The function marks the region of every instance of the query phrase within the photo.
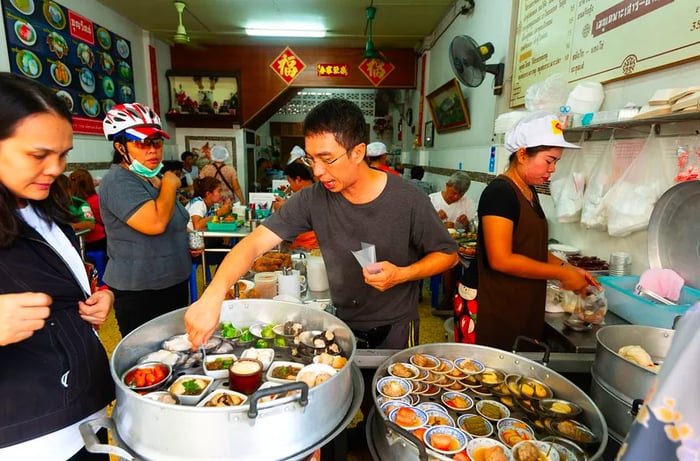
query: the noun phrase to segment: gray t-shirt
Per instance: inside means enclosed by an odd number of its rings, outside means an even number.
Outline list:
[[[108,286],[121,290],[135,291],[163,289],[182,282],[188,278],[191,270],[191,259],[188,250],[187,224],[190,215],[176,199],[176,208],[164,233],[157,235],[146,235],[130,227],[126,222],[144,203],[157,198],[159,190],[132,173],[117,165],[113,165],[101,181],[99,197],[101,211],[107,237],[107,245],[108,261],[103,279]]]
[[[424,193],[402,178],[389,174],[385,188],[377,198],[369,203],[357,205],[348,202],[341,194],[328,191],[319,183],[304,189],[292,196],[280,210],[265,221],[263,225],[283,239],[290,241],[302,232],[312,230],[316,233],[326,266],[332,298],[338,316],[352,327],[361,330],[383,325],[418,320],[418,282],[403,283],[383,292],[365,284],[361,267],[351,252],[361,249],[361,241],[375,245],[377,261],[388,261],[398,266],[408,266],[431,252],[455,253],[458,247],[444,227]]]

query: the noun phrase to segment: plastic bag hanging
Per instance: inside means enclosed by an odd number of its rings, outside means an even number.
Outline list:
[[[589,229],[602,230],[607,230],[607,215],[603,200],[605,196],[615,182],[614,171],[615,146],[614,129],[607,144],[600,157],[592,169],[587,182],[583,197],[583,205],[581,215],[581,225]]]
[[[608,224],[608,234],[617,237],[622,237],[647,228],[654,206],[659,197],[673,184],[674,170],[672,164],[672,157],[665,152],[660,138],[656,136],[653,125],[651,131],[641,151],[606,195],[604,201],[607,210]]]
[[[583,134],[579,143],[584,148],[580,151],[565,150],[560,161],[557,163],[557,169],[551,178],[550,187],[551,196],[554,203],[557,218],[560,223],[571,223],[579,221],[583,204],[583,198],[586,181],[585,159],[584,157],[586,149],[583,144],[584,138]]]

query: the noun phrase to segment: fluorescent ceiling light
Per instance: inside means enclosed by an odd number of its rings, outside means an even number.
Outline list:
[[[269,28],[246,28],[246,34],[252,36],[281,37],[307,37],[322,38],[326,36],[326,31],[322,29],[291,29]]]

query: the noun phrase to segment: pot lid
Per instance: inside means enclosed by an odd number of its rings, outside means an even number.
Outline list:
[[[700,290],[700,179],[676,184],[665,192],[656,203],[651,215],[648,230],[648,255],[651,268],[665,268],[674,270],[685,280],[686,284]]]

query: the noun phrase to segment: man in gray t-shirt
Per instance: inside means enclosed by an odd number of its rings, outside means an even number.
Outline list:
[[[320,104],[310,111],[304,123],[306,162],[320,182],[294,195],[280,210],[232,249],[219,268],[214,279],[198,301],[190,307],[185,316],[186,329],[193,345],[197,346],[208,338],[217,326],[221,304],[230,286],[249,269],[255,257],[285,240],[291,240],[302,231],[315,230],[327,269],[332,300],[337,309],[337,315],[348,324],[367,347],[399,349],[417,344],[418,320],[418,280],[443,272],[457,264],[457,246],[438,218],[425,194],[404,180],[370,168],[365,161],[366,126],[362,112],[354,103],[341,99],[331,99]],[[375,244],[378,263],[362,270],[351,251],[361,249],[361,242]]]

